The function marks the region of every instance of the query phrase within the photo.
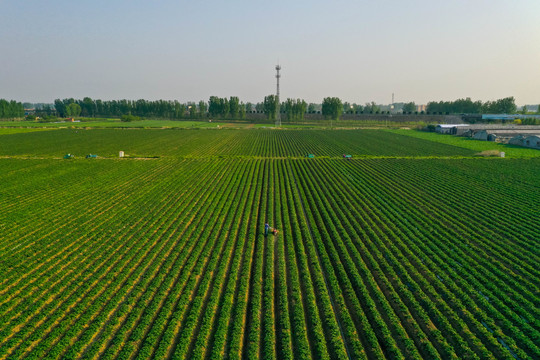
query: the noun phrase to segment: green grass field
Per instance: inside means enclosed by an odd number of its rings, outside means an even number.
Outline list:
[[[295,130],[61,129],[33,132],[2,132],[0,138],[0,359],[258,359],[540,359],[540,269],[538,205],[540,198],[540,158],[477,158],[475,149],[411,131],[361,130]],[[263,234],[265,222],[280,230],[276,236]],[[66,152],[76,154],[75,159],[61,159]],[[86,153],[99,154],[98,159],[84,159]],[[131,156],[118,160],[119,149]],[[343,154],[354,155],[345,161]]]

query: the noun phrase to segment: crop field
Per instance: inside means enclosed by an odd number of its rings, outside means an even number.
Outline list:
[[[63,129],[0,135],[0,359],[306,359],[540,359],[540,264],[538,205],[540,201],[540,158],[475,158],[473,150],[386,131],[374,130],[237,130]],[[264,236],[265,222],[280,230],[277,235]],[[97,159],[83,159],[88,152],[100,155]],[[119,149],[131,157],[117,159]],[[75,159],[61,159],[65,153],[75,154]],[[342,154],[354,155],[349,161]]]
[[[313,130],[218,130],[132,129],[117,130],[105,129],[61,129],[2,136],[0,144],[0,156],[29,157],[54,157],[61,158],[66,152],[84,157],[85,154],[94,153],[102,157],[117,157],[119,149],[129,155],[143,157],[179,158],[252,157],[303,157],[311,152],[319,157],[340,157],[345,153],[360,156],[404,157],[409,156],[472,156],[476,151],[389,132],[374,130],[360,130],[356,131],[344,130],[329,131]]]
[[[162,119],[154,120],[139,120],[124,122],[117,118],[115,119],[84,118],[75,122],[66,121],[62,120],[53,122],[19,121],[14,121],[0,120],[0,127],[18,127],[30,129],[31,128],[84,128],[90,127],[109,128],[183,128],[187,129],[198,128],[215,128],[218,126],[227,126],[227,123],[223,123],[218,121],[210,122],[199,120],[189,121],[191,120],[166,120]]]

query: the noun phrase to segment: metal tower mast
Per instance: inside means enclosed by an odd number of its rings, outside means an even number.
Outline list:
[[[277,127],[281,127],[280,105],[280,94],[279,81],[281,76],[280,73],[281,67],[279,64],[275,66],[276,72],[277,86],[276,91],[277,111],[276,118],[276,122],[275,126]]]

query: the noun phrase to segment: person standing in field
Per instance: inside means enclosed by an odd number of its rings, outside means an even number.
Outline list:
[[[268,236],[268,234],[270,227],[268,223],[265,223],[265,230],[264,232],[265,236]]]

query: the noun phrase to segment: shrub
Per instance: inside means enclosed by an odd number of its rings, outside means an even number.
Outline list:
[[[477,156],[481,156],[486,157],[495,156],[499,157],[500,155],[500,151],[496,150],[485,150],[481,152],[474,154]]]
[[[121,121],[124,122],[128,122],[141,120],[141,118],[140,117],[129,114],[127,115],[122,115],[121,117]]]
[[[42,123],[50,122],[54,122],[58,121],[58,118],[56,116],[50,115],[45,115],[45,116],[38,118],[35,119]]]

